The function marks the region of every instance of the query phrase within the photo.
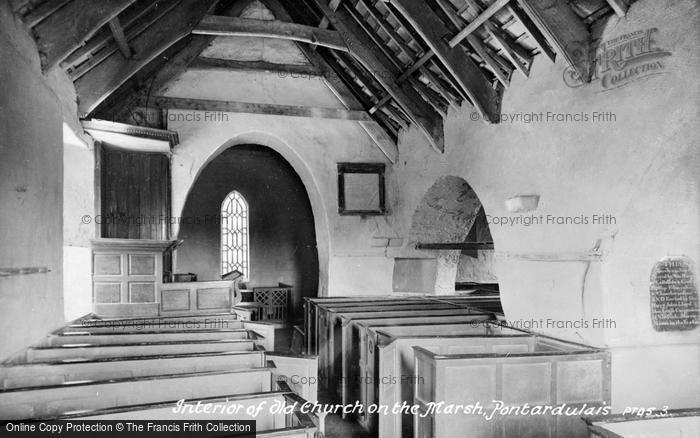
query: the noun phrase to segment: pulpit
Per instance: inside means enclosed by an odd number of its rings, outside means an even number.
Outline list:
[[[93,311],[96,315],[104,317],[131,317],[215,313],[228,313],[240,299],[235,286],[237,279],[198,282],[194,281],[172,282],[164,282],[164,272],[170,272],[171,251],[175,246],[175,241],[146,240],[142,239],[105,239],[93,239]]]

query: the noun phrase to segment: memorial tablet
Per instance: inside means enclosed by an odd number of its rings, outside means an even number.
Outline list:
[[[650,294],[651,318],[653,328],[657,331],[683,331],[697,328],[699,311],[698,302],[698,290],[693,261],[687,257],[681,256],[667,257],[656,263],[651,274]]]

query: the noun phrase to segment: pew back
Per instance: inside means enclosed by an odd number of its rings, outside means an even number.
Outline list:
[[[541,351],[522,353],[518,347],[514,353],[502,351],[498,353],[445,355],[435,353],[421,347],[414,347],[415,375],[423,377],[415,382],[414,403],[421,407],[414,417],[414,434],[418,437],[428,436],[439,438],[462,436],[461,431],[469,430],[472,437],[522,436],[586,437],[586,426],[580,418],[584,406],[594,409],[610,403],[610,354],[591,347],[583,349],[577,344],[572,344],[572,350],[552,351],[550,344]],[[478,402],[487,414],[496,413],[490,418],[477,412],[472,414],[437,412],[430,409],[431,403],[443,402],[447,405],[473,405]],[[541,406],[539,415],[518,415],[501,409],[526,405]],[[551,409],[564,405],[571,415],[551,415]],[[549,411],[544,411],[545,406],[552,406]]]
[[[137,358],[133,357],[112,358],[99,360],[91,360],[48,363],[20,364],[0,367],[0,389],[57,385],[78,381],[94,381],[152,376],[168,374],[234,370],[261,367],[265,365],[265,353],[262,351],[246,352],[212,353],[185,355],[150,356]]]
[[[0,391],[0,417],[7,419],[38,419],[63,415],[70,412],[90,410],[127,405],[154,403],[166,400],[188,399],[220,396],[228,394],[241,394],[265,392],[271,389],[272,371],[266,368],[259,368],[226,372],[214,372],[168,375],[82,384],[64,385]]]
[[[392,406],[396,403],[412,404],[415,384],[416,380],[424,378],[415,375],[414,365],[413,347],[422,347],[437,354],[481,354],[505,352],[533,352],[548,348],[555,349],[559,346],[558,342],[543,341],[544,347],[537,342],[537,337],[529,334],[494,334],[490,336],[467,335],[463,336],[422,336],[400,337],[389,336],[386,332],[378,331],[378,347],[376,352],[377,362],[377,378],[371,384],[367,392],[371,401],[376,400],[379,405]],[[371,429],[378,428],[380,437],[413,437],[413,416],[406,412],[404,415],[394,415],[390,416],[380,415],[376,418],[369,417],[367,421]]]

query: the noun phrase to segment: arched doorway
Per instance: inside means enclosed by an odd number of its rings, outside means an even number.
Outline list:
[[[210,161],[201,171],[191,187],[184,205],[179,226],[178,238],[184,241],[177,251],[177,271],[195,273],[200,281],[220,279],[223,253],[227,248],[222,243],[222,233],[226,224],[222,224],[222,204],[234,191],[244,198],[248,209],[246,213],[248,250],[248,287],[276,286],[280,283],[292,285],[291,306],[296,317],[300,317],[304,297],[318,295],[319,265],[314,217],[308,195],[303,183],[291,165],[279,154],[268,147],[255,145],[239,145],[226,149]]]
[[[414,212],[409,233],[409,239],[411,246],[418,244],[451,244],[468,243],[473,245],[465,245],[465,249],[446,249],[420,250],[421,255],[437,259],[434,292],[438,294],[452,294],[464,288],[474,288],[498,290],[498,281],[494,266],[493,240],[489,228],[485,210],[476,193],[464,179],[456,176],[445,176],[440,178],[429,188]],[[490,242],[492,245],[476,245]]]

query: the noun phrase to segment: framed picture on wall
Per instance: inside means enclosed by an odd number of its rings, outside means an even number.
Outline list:
[[[338,201],[339,215],[383,215],[387,214],[385,196],[385,163],[338,163]]]

